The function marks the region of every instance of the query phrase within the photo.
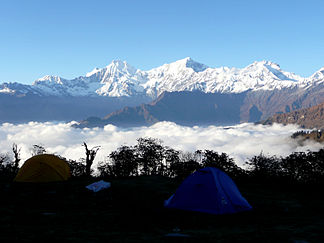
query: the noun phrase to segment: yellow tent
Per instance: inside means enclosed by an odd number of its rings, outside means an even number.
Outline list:
[[[68,165],[65,161],[54,155],[46,154],[38,155],[32,157],[27,160],[19,170],[17,175],[14,180],[18,182],[46,182],[63,181],[67,180],[70,176],[70,169]]]

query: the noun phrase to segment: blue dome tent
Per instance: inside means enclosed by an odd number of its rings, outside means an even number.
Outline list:
[[[165,202],[165,207],[170,208],[216,214],[229,214],[251,210],[251,206],[241,194],[232,179],[225,173],[217,168],[208,167],[199,170],[187,177],[172,196]]]

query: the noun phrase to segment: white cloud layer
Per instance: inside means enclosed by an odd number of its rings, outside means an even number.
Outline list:
[[[230,127],[218,127],[214,126],[202,127],[189,127],[181,126],[171,122],[161,122],[149,127],[142,127],[127,129],[123,129],[112,125],[108,125],[103,128],[83,129],[76,129],[71,127],[71,123],[53,123],[49,122],[43,123],[31,122],[29,123],[16,125],[5,123],[0,126],[0,153],[11,153],[12,144],[15,143],[21,148],[21,155],[23,161],[31,156],[31,149],[34,144],[43,145],[49,153],[55,153],[70,159],[78,160],[84,156],[84,151],[83,142],[87,143],[89,147],[101,145],[101,147],[94,162],[103,161],[108,154],[122,145],[136,145],[136,138],[145,137],[151,137],[161,139],[167,146],[184,151],[193,152],[198,149],[209,149],[214,151],[227,153],[230,157],[234,158],[238,165],[242,166],[245,160],[261,153],[269,155],[285,156],[295,151],[318,150],[324,146],[314,142],[310,142],[304,146],[300,146],[296,141],[290,138],[291,134],[299,129],[298,127],[291,125],[286,126],[275,124],[271,126],[255,125],[248,123],[238,125]]]

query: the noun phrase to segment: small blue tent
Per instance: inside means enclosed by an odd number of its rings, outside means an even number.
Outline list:
[[[199,170],[187,177],[172,196],[165,202],[165,207],[186,210],[215,214],[230,214],[249,210],[253,209],[247,201],[240,193],[232,179],[225,173],[217,168],[208,167]]]

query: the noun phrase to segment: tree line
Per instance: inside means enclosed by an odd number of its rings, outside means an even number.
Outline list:
[[[245,169],[238,166],[233,159],[229,157],[226,153],[221,153],[211,150],[198,150],[194,152],[183,152],[164,145],[161,140],[153,138],[139,138],[134,146],[123,145],[110,153],[104,160],[99,162],[94,170],[92,165],[100,146],[90,148],[84,141],[83,145],[85,149],[85,158],[81,158],[79,161],[71,160],[61,157],[69,164],[72,177],[88,177],[93,176],[103,178],[118,178],[131,177],[145,175],[156,175],[174,178],[183,179],[198,169],[206,167],[215,167],[224,171],[235,180],[248,180],[261,182],[280,183],[324,183],[324,149],[314,152],[310,151],[306,152],[295,152],[285,157],[270,156],[266,156],[262,153],[251,158],[245,162]],[[19,170],[20,154],[20,150],[15,143],[12,148],[13,158],[6,154],[0,154],[0,178],[7,179],[14,177]],[[46,149],[40,145],[34,145],[32,155],[34,155],[46,153]]]

